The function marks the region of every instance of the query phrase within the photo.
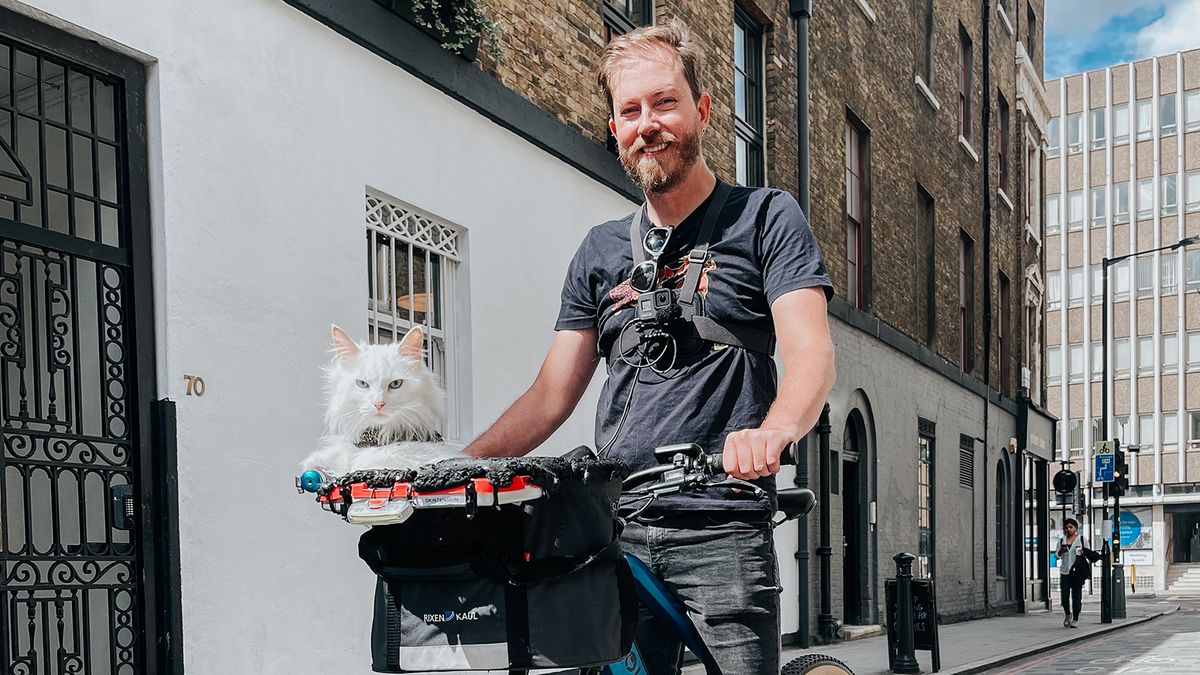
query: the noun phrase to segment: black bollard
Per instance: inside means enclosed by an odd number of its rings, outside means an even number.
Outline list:
[[[897,599],[897,614],[894,625],[888,629],[897,631],[898,652],[892,666],[892,673],[913,675],[922,672],[915,657],[912,588],[912,564],[916,557],[906,552],[896,554],[893,559],[896,563]]]

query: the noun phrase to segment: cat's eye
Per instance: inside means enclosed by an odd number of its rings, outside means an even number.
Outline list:
[[[391,381],[388,386],[389,390],[394,390],[398,389],[403,385],[404,381],[400,379],[396,379]]]
[[[358,379],[360,380],[356,380],[356,385],[360,388],[365,389],[369,388],[369,383],[364,380]]]

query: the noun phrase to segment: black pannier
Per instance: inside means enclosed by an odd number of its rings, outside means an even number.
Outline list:
[[[389,673],[597,666],[617,661],[630,651],[636,619],[636,602],[631,574],[621,552],[614,509],[627,468],[616,461],[595,459],[512,458],[449,460],[404,477],[418,491],[460,487],[474,478],[486,478],[499,488],[511,484],[513,475],[530,475],[545,495],[530,501],[499,506],[417,509],[404,523],[371,528],[360,538],[360,555],[378,576],[372,633],[372,663],[374,671]],[[379,484],[395,480],[390,475],[378,480]]]

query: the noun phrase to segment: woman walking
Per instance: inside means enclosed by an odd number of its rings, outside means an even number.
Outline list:
[[[1072,518],[1067,518],[1064,522],[1064,534],[1057,551],[1060,572],[1061,602],[1064,612],[1063,627],[1068,628],[1076,628],[1081,609],[1082,589],[1083,583],[1090,575],[1090,565],[1084,555],[1084,551],[1087,547],[1084,537],[1078,533],[1078,522]]]

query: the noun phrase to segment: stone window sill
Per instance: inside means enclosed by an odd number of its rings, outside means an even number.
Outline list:
[[[1015,210],[1014,204],[1011,200],[1007,195],[1003,189],[998,188],[998,194],[1002,202],[1006,205],[1010,212]]]
[[[859,8],[870,22],[873,23],[877,23],[877,16],[867,0],[855,0],[855,1]]]
[[[927,84],[919,74],[914,75],[914,83],[918,89],[931,105],[935,111],[940,111],[940,104]]]
[[[958,137],[958,141],[961,146],[977,164],[979,161],[979,156],[970,144],[968,140],[960,134]]]

